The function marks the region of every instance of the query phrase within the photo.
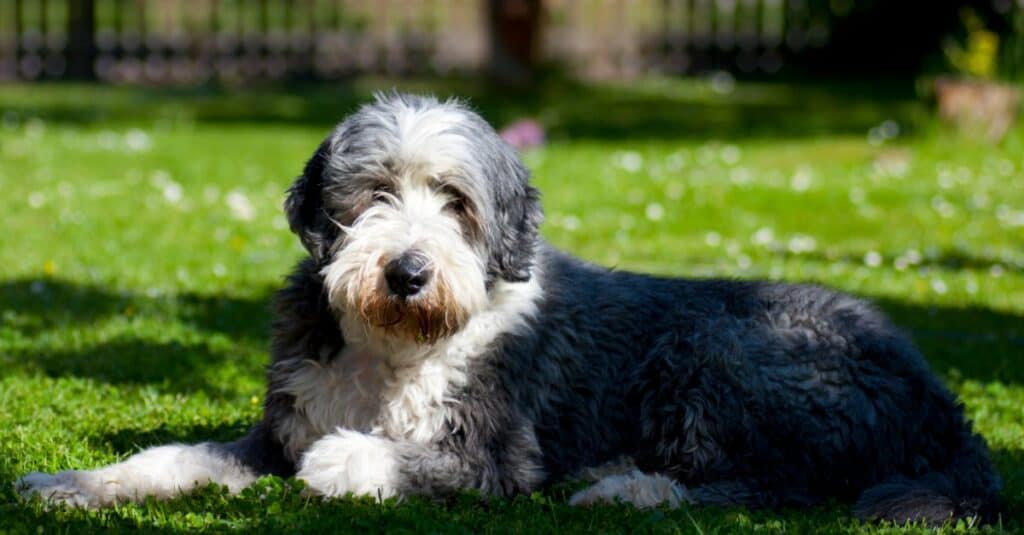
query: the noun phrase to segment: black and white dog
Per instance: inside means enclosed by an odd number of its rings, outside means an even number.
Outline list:
[[[309,252],[278,296],[264,418],[242,439],[228,444],[168,445],[145,450],[120,463],[94,470],[28,474],[16,483],[21,494],[77,506],[96,507],[152,495],[165,498],[214,482],[237,492],[263,474],[296,475],[317,495],[442,496],[468,488],[499,496],[529,492],[606,463],[628,458],[634,469],[604,477],[572,498],[575,504],[620,500],[642,506],[683,503],[767,507],[814,505],[832,498],[856,503],[858,517],[939,522],[964,515],[990,518],[997,512],[1000,483],[982,439],[973,433],[959,405],[908,341],[873,308],[860,300],[815,286],[717,280],[678,280],[610,271],[556,251],[537,237],[542,215],[539,197],[516,153],[482,119],[459,103],[389,92],[347,118],[322,143],[289,193],[285,208],[291,227]]]

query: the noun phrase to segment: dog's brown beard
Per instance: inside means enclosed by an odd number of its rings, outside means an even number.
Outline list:
[[[369,326],[381,330],[387,335],[413,341],[418,344],[432,344],[456,332],[463,324],[468,314],[453,298],[450,290],[443,280],[437,280],[426,293],[417,294],[413,299],[403,299],[390,293],[380,285],[358,295],[355,310]]]

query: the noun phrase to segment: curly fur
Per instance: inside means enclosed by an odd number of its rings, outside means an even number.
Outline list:
[[[318,495],[441,496],[470,488],[500,496],[532,491],[620,458],[635,462],[628,473],[606,476],[572,500],[579,504],[621,499],[643,507],[662,502],[771,508],[815,505],[831,499],[849,502],[861,519],[944,521],[969,515],[990,521],[998,511],[1000,483],[983,440],[973,432],[958,402],[929,369],[919,352],[870,303],[817,286],[721,280],[672,279],[607,270],[556,251],[536,235],[544,214],[524,166],[488,125],[460,103],[387,93],[343,122],[320,146],[290,191],[285,207],[293,230],[309,251],[276,298],[271,367],[263,421],[242,441],[187,450],[203,468],[221,462],[222,469],[192,469],[196,482],[184,482],[146,461],[155,449],[94,473],[118,473],[119,485],[103,494],[71,477],[32,474],[19,482],[21,492],[78,505],[101,505],[152,493],[162,497],[207,481],[230,481],[237,487],[258,473],[299,474]],[[427,286],[422,302],[387,295],[379,275],[383,261],[412,247],[429,257],[441,283]],[[396,331],[385,324],[409,321]]]

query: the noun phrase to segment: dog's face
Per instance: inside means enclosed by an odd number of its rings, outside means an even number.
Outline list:
[[[458,103],[392,93],[381,95],[342,122],[320,146],[290,190],[284,207],[291,227],[320,267],[331,306],[345,320],[355,319],[368,335],[428,345],[455,333],[476,312],[487,306],[491,287],[502,280],[513,282],[530,279],[538,225],[543,220],[538,195],[528,183],[528,173],[513,149],[504,142],[484,120]]]

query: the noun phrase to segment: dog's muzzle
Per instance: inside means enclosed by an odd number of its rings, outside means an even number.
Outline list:
[[[384,276],[389,290],[395,295],[403,299],[417,294],[429,283],[432,273],[427,259],[421,252],[413,250],[404,253],[388,262],[384,268]]]

